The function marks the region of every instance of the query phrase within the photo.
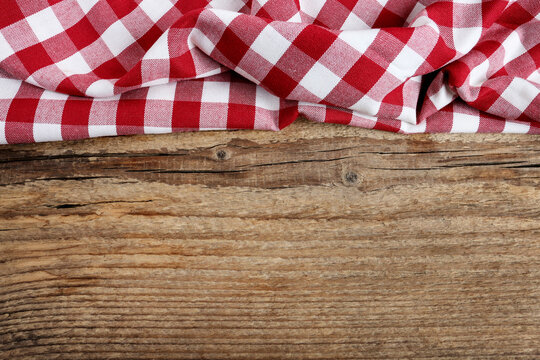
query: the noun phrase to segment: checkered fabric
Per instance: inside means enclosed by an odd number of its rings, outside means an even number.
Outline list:
[[[99,136],[215,129],[257,129],[278,130],[290,124],[300,115],[315,121],[346,124],[403,133],[442,132],[485,132],[540,133],[540,0],[530,0],[167,0],[0,0],[0,144],[75,139]]]

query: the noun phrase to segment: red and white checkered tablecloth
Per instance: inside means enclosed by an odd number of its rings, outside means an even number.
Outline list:
[[[534,0],[203,0],[0,0],[0,144],[76,139],[98,136],[217,129],[282,129],[301,115],[315,121],[337,123],[404,133],[447,132],[540,133],[540,0]]]

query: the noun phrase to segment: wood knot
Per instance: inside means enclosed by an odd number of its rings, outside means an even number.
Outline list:
[[[357,173],[353,171],[349,171],[344,174],[343,178],[345,185],[349,185],[349,186],[358,184],[361,180],[361,179]]]
[[[216,152],[216,158],[219,160],[225,160],[229,158],[229,154],[225,150],[221,149]]]

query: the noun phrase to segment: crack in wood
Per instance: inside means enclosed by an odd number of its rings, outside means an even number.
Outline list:
[[[46,207],[56,209],[67,209],[83,207],[94,205],[106,204],[127,203],[125,204],[146,203],[153,202],[153,200],[138,200],[140,201],[135,200],[131,201],[125,200],[117,200],[113,201],[105,201],[85,203],[67,203],[56,205],[43,205]]]

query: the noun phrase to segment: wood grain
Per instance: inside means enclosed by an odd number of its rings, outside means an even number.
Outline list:
[[[313,124],[301,120],[281,132],[230,131],[95,139],[86,141],[0,147],[0,359],[318,359],[461,358],[534,359],[540,357],[540,138],[526,135],[425,135],[405,136],[334,125]]]

